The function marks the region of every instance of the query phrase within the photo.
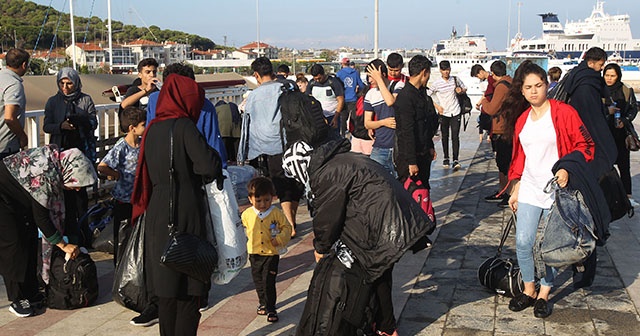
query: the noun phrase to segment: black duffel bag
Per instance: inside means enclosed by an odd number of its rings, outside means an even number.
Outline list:
[[[501,258],[502,249],[510,231],[515,222],[515,213],[512,216],[503,230],[501,240],[496,255],[485,260],[480,266],[478,270],[478,278],[481,284],[493,292],[510,297],[514,297],[523,292],[524,286],[521,276],[520,270],[517,261],[507,258]]]

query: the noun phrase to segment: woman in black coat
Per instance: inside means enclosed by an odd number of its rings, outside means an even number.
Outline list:
[[[172,74],[166,80],[159,96],[155,119],[147,127],[141,143],[137,174],[132,197],[134,219],[146,211],[145,224],[145,272],[149,272],[147,279],[158,298],[158,310],[161,335],[196,335],[200,316],[199,310],[201,297],[208,291],[209,285],[160,265],[160,258],[169,239],[169,216],[174,216],[174,224],[179,232],[187,232],[206,239],[205,221],[207,212],[205,195],[203,185],[217,179],[221,181],[222,175],[221,161],[217,152],[210,147],[197,129],[196,124],[205,98],[204,92],[195,81],[187,77]],[[174,194],[172,195],[169,184],[170,174],[170,140],[173,136]],[[169,214],[169,204],[171,198],[174,203],[174,214]]]
[[[627,148],[625,142],[627,135],[626,127],[633,127],[632,123],[636,116],[638,111],[637,103],[633,89],[625,85],[621,80],[622,75],[620,66],[614,63],[610,63],[603,69],[603,76],[608,88],[610,92],[610,99],[609,104],[615,103],[615,107],[609,109],[609,113],[607,120],[617,148],[618,154],[615,162],[618,168],[625,191],[633,206],[639,205],[632,197],[632,190],[630,170],[630,152]],[[618,124],[613,116],[617,109],[620,114],[620,121]]]

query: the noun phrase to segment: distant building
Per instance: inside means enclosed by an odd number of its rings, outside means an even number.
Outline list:
[[[241,50],[236,50],[232,52],[232,56],[234,59],[243,60],[252,60],[257,58],[257,53]]]
[[[179,43],[171,41],[165,41],[164,46],[164,59],[158,62],[167,64],[176,63],[182,63],[191,58],[189,54],[191,50],[191,45],[187,44]]]
[[[32,60],[33,59],[39,59],[44,61],[48,64],[60,64],[64,63],[67,59],[67,56],[63,54],[58,53],[54,51],[50,52],[46,51],[36,51],[35,53],[31,55]]]
[[[113,60],[110,66],[115,73],[119,73],[131,71],[136,71],[138,62],[130,47],[125,46],[121,45],[112,45]],[[107,61],[109,61],[108,52],[106,52],[107,57]]]
[[[131,48],[131,53],[135,56],[136,60],[136,64],[141,60],[147,58],[152,58],[156,59],[159,63],[163,63],[165,60],[165,49],[163,44],[155,42],[142,39],[138,39],[124,45],[122,46]]]
[[[87,66],[91,70],[101,67],[105,64],[105,51],[100,44],[86,43],[77,43],[74,45],[70,46],[65,49],[65,54],[71,58],[73,58],[73,50],[75,46],[75,50],[76,64],[80,66]]]
[[[203,51],[196,49],[192,50],[193,56],[193,60],[216,60],[225,59],[225,57],[226,51],[224,50],[216,50],[218,49]]]
[[[252,52],[261,56],[264,56],[270,59],[278,59],[278,49],[263,42],[257,43],[259,42],[253,42],[239,48],[239,50],[247,52]]]

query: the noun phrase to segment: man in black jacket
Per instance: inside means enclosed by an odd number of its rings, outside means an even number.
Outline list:
[[[595,155],[594,160],[588,163],[589,169],[593,174],[594,178],[598,180],[612,170],[617,156],[617,149],[606,120],[607,111],[602,98],[608,98],[610,94],[600,73],[607,58],[606,52],[602,48],[594,47],[586,52],[583,61],[566,75],[565,83],[568,96],[568,103],[577,110],[581,119],[592,137],[595,145]],[[584,267],[574,267],[573,284],[575,288],[587,287],[591,285],[595,276],[596,262],[596,252],[595,250],[584,263]],[[599,235],[598,240],[599,245],[603,245],[608,235],[608,225],[611,218],[607,210],[596,212],[600,214],[600,219],[595,218],[596,224],[600,222],[604,226],[597,231],[605,233]],[[596,210],[590,208],[593,215]],[[600,203],[600,207],[605,205]]]
[[[397,147],[396,164],[398,176],[402,182],[410,176],[417,176],[425,186],[429,186],[430,169],[431,161],[436,159],[436,153],[432,139],[438,126],[437,115],[432,99],[426,93],[426,85],[430,77],[431,62],[424,56],[418,55],[411,59],[408,66],[410,76],[409,83],[398,94],[394,106],[396,113],[396,131]]]

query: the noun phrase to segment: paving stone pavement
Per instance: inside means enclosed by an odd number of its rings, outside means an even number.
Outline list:
[[[473,121],[470,128],[461,135],[461,171],[441,168],[441,156],[432,165],[432,195],[438,218],[438,227],[432,236],[433,248],[418,253],[405,255],[394,269],[394,306],[401,335],[640,335],[640,262],[640,221],[638,217],[620,220],[611,224],[611,236],[606,246],[598,249],[598,270],[595,282],[589,289],[574,290],[571,286],[571,270],[560,270],[551,299],[553,314],[545,320],[534,318],[531,308],[517,314],[508,310],[508,299],[482,289],[477,279],[477,268],[484,259],[494,254],[503,225],[507,222],[509,213],[482,199],[497,188],[497,173],[488,142],[479,143]],[[210,292],[210,309],[202,313],[199,335],[293,335],[304,306],[306,292],[314,266],[312,248],[311,222],[306,207],[302,206],[298,214],[299,236],[293,240],[288,252],[281,260],[277,287],[280,322],[271,324],[255,313],[257,301],[248,266],[229,285],[213,286]],[[35,317],[17,318],[9,312],[4,284],[0,281],[0,335],[158,335],[158,326],[140,328],[129,325],[129,320],[137,314],[114,303],[111,299],[113,269],[111,257],[100,253],[92,253],[98,265],[100,296],[95,306],[72,311],[49,310]],[[631,163],[635,195],[640,195],[640,155],[633,153]],[[513,233],[506,244],[505,255],[515,257]],[[442,149],[439,140],[435,145],[440,156]]]

